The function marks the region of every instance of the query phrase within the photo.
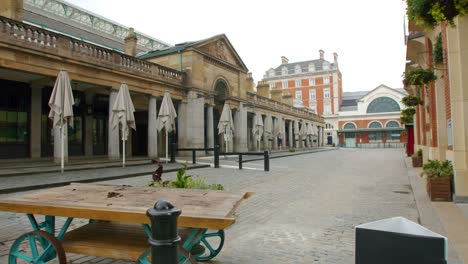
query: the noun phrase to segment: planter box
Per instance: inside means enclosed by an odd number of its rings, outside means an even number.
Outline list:
[[[452,197],[451,186],[451,178],[449,177],[445,177],[441,178],[427,178],[427,191],[432,202],[433,201],[451,201]]]
[[[412,163],[413,167],[422,167],[422,157],[412,157]]]

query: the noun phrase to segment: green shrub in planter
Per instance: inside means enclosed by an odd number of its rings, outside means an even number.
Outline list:
[[[413,124],[414,120],[413,121],[413,116],[410,116],[402,115],[400,118],[401,123],[404,124]]]
[[[293,147],[289,147],[289,152],[294,152],[297,150]]]

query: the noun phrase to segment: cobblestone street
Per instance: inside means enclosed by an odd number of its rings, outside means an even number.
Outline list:
[[[354,263],[354,226],[367,222],[395,216],[402,216],[418,223],[418,213],[408,178],[402,149],[382,149],[374,150],[340,149],[271,160],[271,172],[263,172],[263,161],[248,162],[248,168],[256,167],[260,170],[245,169],[241,170],[226,168],[219,169],[207,168],[189,171],[189,174],[204,176],[209,183],[222,183],[228,191],[250,191],[256,194],[242,202],[236,213],[237,223],[226,231],[226,239],[223,251],[210,263]],[[14,214],[0,213],[0,263],[6,263],[6,256],[11,240],[20,234],[30,230],[26,217]],[[125,263],[127,262],[74,255],[69,257],[73,263]],[[107,181],[106,183],[145,186],[151,177],[144,176],[135,178]],[[174,177],[175,173],[163,174],[163,179]],[[75,225],[84,223],[77,221]]]

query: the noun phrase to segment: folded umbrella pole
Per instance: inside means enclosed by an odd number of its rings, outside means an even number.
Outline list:
[[[168,133],[172,131],[175,131],[175,119],[177,116],[177,114],[169,93],[165,91],[162,103],[159,111],[157,123],[157,128],[158,132],[162,130],[163,128],[165,129],[166,141],[166,163],[168,163]]]
[[[229,152],[229,143],[233,138],[234,124],[232,116],[232,112],[230,107],[229,104],[225,103],[223,107],[222,113],[218,125],[218,134],[223,134],[223,136],[226,146],[225,152]]]

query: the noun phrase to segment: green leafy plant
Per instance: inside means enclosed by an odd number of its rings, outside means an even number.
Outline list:
[[[400,118],[401,123],[404,124],[408,125],[409,124],[413,124],[413,116],[410,116],[402,115]]]
[[[451,162],[451,161],[446,160],[441,162],[442,161],[436,160],[428,160],[428,162],[424,164],[422,168],[423,170],[420,175],[420,176],[424,176],[425,175],[429,178],[453,177],[453,166]]]
[[[442,35],[443,34],[439,33],[435,41],[433,51],[433,59],[435,64],[442,64],[443,62],[443,56],[442,39]]]
[[[420,97],[418,96],[409,95],[402,98],[402,103],[406,105],[407,106],[414,106],[421,105],[422,103],[422,101]]]
[[[288,151],[289,149],[289,152],[294,152],[297,150],[293,147],[289,147]]]
[[[405,73],[403,83],[406,84],[419,86],[422,85],[427,84],[437,79],[437,77],[432,69],[417,69]]]
[[[416,157],[422,157],[423,156],[423,152],[422,149],[420,149],[414,153],[413,156]]]
[[[415,21],[419,25],[425,26],[427,28],[432,28],[441,22],[444,21],[448,22],[450,25],[454,26],[454,18],[459,15],[464,17],[468,12],[468,0],[406,0],[407,4],[407,10],[408,18]]]
[[[176,180],[172,181],[153,181],[148,183],[148,186],[153,187],[177,188],[194,189],[203,189],[220,190],[224,190],[223,185],[219,184],[207,184],[205,178],[198,176],[186,175],[187,170],[187,166],[185,165],[177,171]]]
[[[416,109],[412,107],[410,107],[403,109],[401,112],[402,116],[412,116],[416,113]]]

